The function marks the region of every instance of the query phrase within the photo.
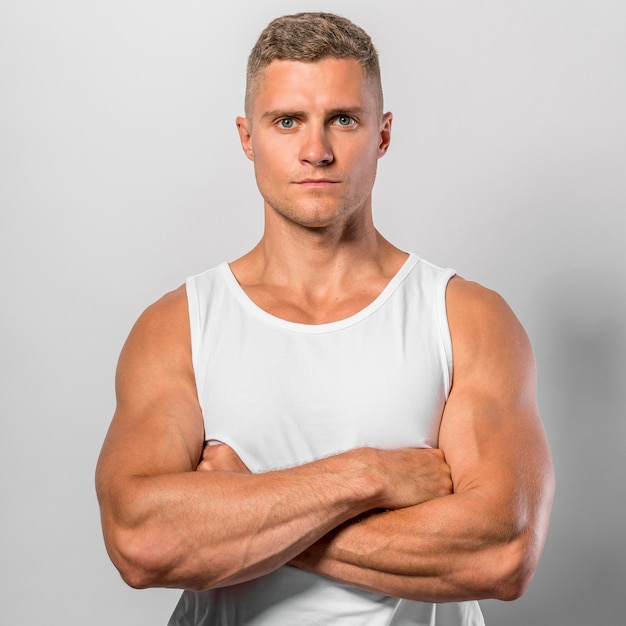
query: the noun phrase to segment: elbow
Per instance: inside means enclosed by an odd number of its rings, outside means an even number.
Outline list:
[[[110,559],[126,584],[135,589],[144,589],[154,587],[168,586],[166,579],[168,571],[171,572],[171,564],[168,564],[163,551],[158,549],[157,544],[149,539],[140,529],[130,529],[119,528],[105,533],[105,543]]]
[[[530,584],[540,557],[541,547],[537,547],[535,542],[523,535],[513,540],[506,545],[501,547],[497,556],[497,566],[490,568],[491,573],[488,597],[504,601],[515,601],[523,596]]]
[[[531,583],[542,554],[548,529],[549,507],[546,507],[544,515],[537,515],[532,522],[526,524],[507,542],[500,548],[498,557],[499,567],[499,580],[494,581],[494,598],[505,601],[514,601],[523,596]]]
[[[179,543],[153,529],[142,525],[132,528],[120,527],[105,533],[105,542],[110,559],[127,585],[135,589],[158,588],[175,588],[193,591],[202,591],[218,585],[222,582],[223,572],[217,571],[205,564],[201,565],[197,558]]]
[[[489,580],[490,584],[490,593],[484,598],[492,598],[504,601],[513,601],[522,597],[529,587],[541,557],[547,534],[554,487],[553,483],[545,488],[545,495],[542,506],[535,506],[532,510],[532,514],[522,516],[520,521],[511,523],[508,527],[510,532],[504,534],[507,538],[489,553],[485,570],[492,572]]]
[[[126,584],[134,589],[145,589],[155,587],[164,586],[159,584],[159,580],[154,571],[151,567],[147,566],[139,559],[126,559],[114,563],[123,580]]]
[[[523,596],[527,589],[532,578],[532,574],[528,575],[524,568],[520,569],[510,573],[508,576],[499,578],[497,581],[494,581],[493,592],[488,595],[488,597],[503,601],[511,602],[517,600]]]
[[[124,582],[133,589],[145,589],[159,586],[154,581],[147,571],[140,566],[135,564],[125,564],[117,568]]]

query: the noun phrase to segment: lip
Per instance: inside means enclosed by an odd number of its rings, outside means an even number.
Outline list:
[[[295,181],[295,184],[304,186],[317,187],[322,187],[336,184],[340,181],[329,179],[314,179],[304,179]]]

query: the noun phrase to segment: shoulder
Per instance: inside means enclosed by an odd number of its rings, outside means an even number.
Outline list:
[[[446,308],[451,325],[462,331],[496,330],[500,329],[513,330],[523,330],[519,321],[510,307],[500,294],[477,283],[466,280],[459,276],[453,276],[448,283],[446,294]]]
[[[455,276],[449,282],[446,293],[446,306],[453,347],[455,372],[472,373],[477,375],[482,371],[501,375],[511,371],[531,371],[534,366],[534,359],[528,337],[521,323],[503,297],[496,292],[477,283]]]
[[[137,320],[136,326],[149,328],[155,326],[170,326],[183,321],[187,314],[187,293],[186,286],[183,284],[176,289],[167,293],[146,308]]]
[[[503,298],[496,292],[483,286],[476,282],[470,281],[463,278],[455,274],[450,280],[448,284],[447,295],[447,305],[453,314],[464,310],[467,314],[479,312],[483,313],[492,311],[496,313],[500,311],[508,309],[508,306]]]
[[[187,298],[185,284],[166,294],[146,308],[136,321],[125,343],[120,356],[120,366],[125,369],[132,368],[140,362],[142,367],[151,362],[163,366],[176,364],[186,368],[190,361],[190,337]]]

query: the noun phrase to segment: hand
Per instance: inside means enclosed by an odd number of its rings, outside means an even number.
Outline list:
[[[388,511],[409,508],[440,497],[447,496],[453,493],[453,486],[450,469],[441,450],[435,449],[404,448],[392,450],[372,449],[361,449],[366,454],[374,454],[370,459],[370,468],[375,469],[382,476],[384,488],[382,499],[376,503],[376,507],[345,522],[310,546],[290,561],[291,566],[324,575],[330,575],[331,571],[326,569],[331,562],[338,559],[337,554],[366,554],[380,549],[379,542],[371,542],[370,528],[376,528],[376,532],[388,535],[395,532],[394,527],[407,532],[405,526],[411,515],[400,517]],[[342,547],[339,552],[332,553],[333,547],[339,541]],[[372,518],[373,525],[367,522]]]
[[[452,494],[453,488],[450,469],[441,450],[427,448],[421,449],[407,448],[392,450],[377,450],[380,459],[379,468],[383,475],[386,487],[380,507],[388,509],[397,509],[415,505],[435,498]]]
[[[221,471],[237,473],[250,473],[248,469],[231,447],[223,443],[211,444],[205,443],[201,459],[197,467],[197,471]]]

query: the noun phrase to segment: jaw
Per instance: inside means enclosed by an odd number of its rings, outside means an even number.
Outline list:
[[[305,207],[300,206],[296,211],[291,207],[276,207],[265,201],[265,227],[264,238],[268,243],[272,241],[278,246],[283,248],[293,243],[298,248],[327,249],[368,242],[375,234],[369,200],[355,208],[354,203],[329,203],[326,198],[316,202],[312,201]]]
[[[277,220],[296,227],[318,229],[340,227],[344,224],[354,221],[357,215],[361,219],[370,207],[369,197],[357,199],[338,193],[330,193],[326,191],[315,191],[309,190],[304,194],[300,193],[280,199],[275,199],[270,196],[265,196],[265,210],[267,226],[272,227],[273,222]]]

